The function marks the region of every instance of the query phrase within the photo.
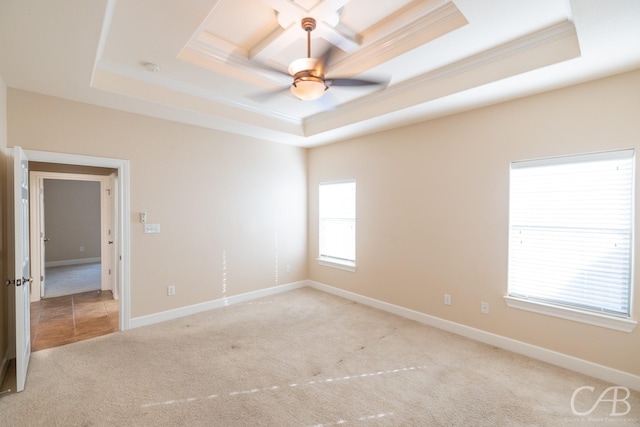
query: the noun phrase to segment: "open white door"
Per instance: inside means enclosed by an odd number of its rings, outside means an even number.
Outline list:
[[[16,368],[17,392],[24,390],[31,350],[30,323],[30,286],[31,282],[29,256],[29,210],[28,161],[23,151],[19,146],[12,149],[13,157],[14,231],[14,277],[13,282],[16,286],[15,295],[15,324],[16,356]]]

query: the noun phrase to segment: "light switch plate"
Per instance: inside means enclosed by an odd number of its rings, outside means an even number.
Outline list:
[[[160,224],[144,224],[144,233],[147,234],[151,234],[160,233]]]

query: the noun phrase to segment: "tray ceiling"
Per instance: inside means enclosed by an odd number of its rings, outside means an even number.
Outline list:
[[[64,0],[43,4],[36,0],[3,0],[0,4],[0,73],[8,86],[294,145],[312,146],[540,92],[640,67],[640,2],[629,0],[518,1],[500,0],[398,0],[373,4],[368,0],[162,0],[95,0]],[[311,34],[311,54],[316,57],[333,45],[337,48],[327,68],[327,78],[346,77],[389,80],[387,87],[331,87],[319,101],[299,101],[286,89],[293,81],[286,74],[290,62],[306,56],[306,34],[299,24],[302,18],[315,17],[318,26]],[[36,57],[41,69],[55,72],[36,72],[29,67],[36,66]],[[270,97],[256,96],[274,91],[279,93]]]

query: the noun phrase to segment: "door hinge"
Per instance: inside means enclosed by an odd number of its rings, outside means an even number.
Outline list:
[[[111,275],[111,269],[108,269],[108,274]]]
[[[41,275],[40,280],[41,282],[44,281],[44,277],[45,276]]]

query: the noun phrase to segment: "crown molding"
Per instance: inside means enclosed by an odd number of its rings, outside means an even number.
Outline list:
[[[302,122],[299,118],[273,110],[244,103],[232,101],[226,98],[221,97],[214,92],[193,84],[183,82],[121,65],[110,61],[102,60],[98,64],[92,78],[92,87],[98,89],[121,93],[155,102],[171,105],[161,100],[171,99],[176,104],[181,98],[183,103],[181,108],[185,108],[189,105],[200,105],[199,109],[205,111],[212,108],[217,110],[220,115],[220,108],[226,113],[222,114],[235,121],[240,116],[244,116],[248,113],[253,115],[254,119],[260,122],[267,122],[273,124],[273,120],[288,125],[300,126]],[[188,97],[193,100],[198,98],[198,103],[192,103],[185,98],[183,99],[177,95]],[[138,82],[137,86],[131,86],[129,82]],[[135,92],[136,87],[139,91]]]
[[[255,63],[248,61],[249,53],[241,48],[235,45],[225,41],[209,33],[203,32],[195,38],[191,39],[179,54],[179,58],[186,61],[237,77],[243,74],[246,80],[255,83],[256,79],[262,80],[262,85],[267,82],[277,86],[287,85],[291,83],[291,78],[287,76],[284,72],[280,73],[263,68],[256,67]],[[206,60],[208,64],[195,60],[194,56]]]
[[[310,136],[348,123],[338,123],[335,121],[345,121],[345,116],[355,122],[430,101],[448,95],[556,63],[581,56],[576,30],[573,22],[563,21],[509,42],[388,87],[384,91],[379,91],[343,104],[335,110],[319,113],[304,120],[305,135]]]
[[[468,24],[467,20],[457,7],[449,0],[448,1],[428,2],[424,4],[422,9],[413,8],[404,10],[397,14],[393,18],[371,28],[363,34],[364,46],[359,50],[330,65],[331,73],[335,74],[356,75],[390,60],[398,56]]]

